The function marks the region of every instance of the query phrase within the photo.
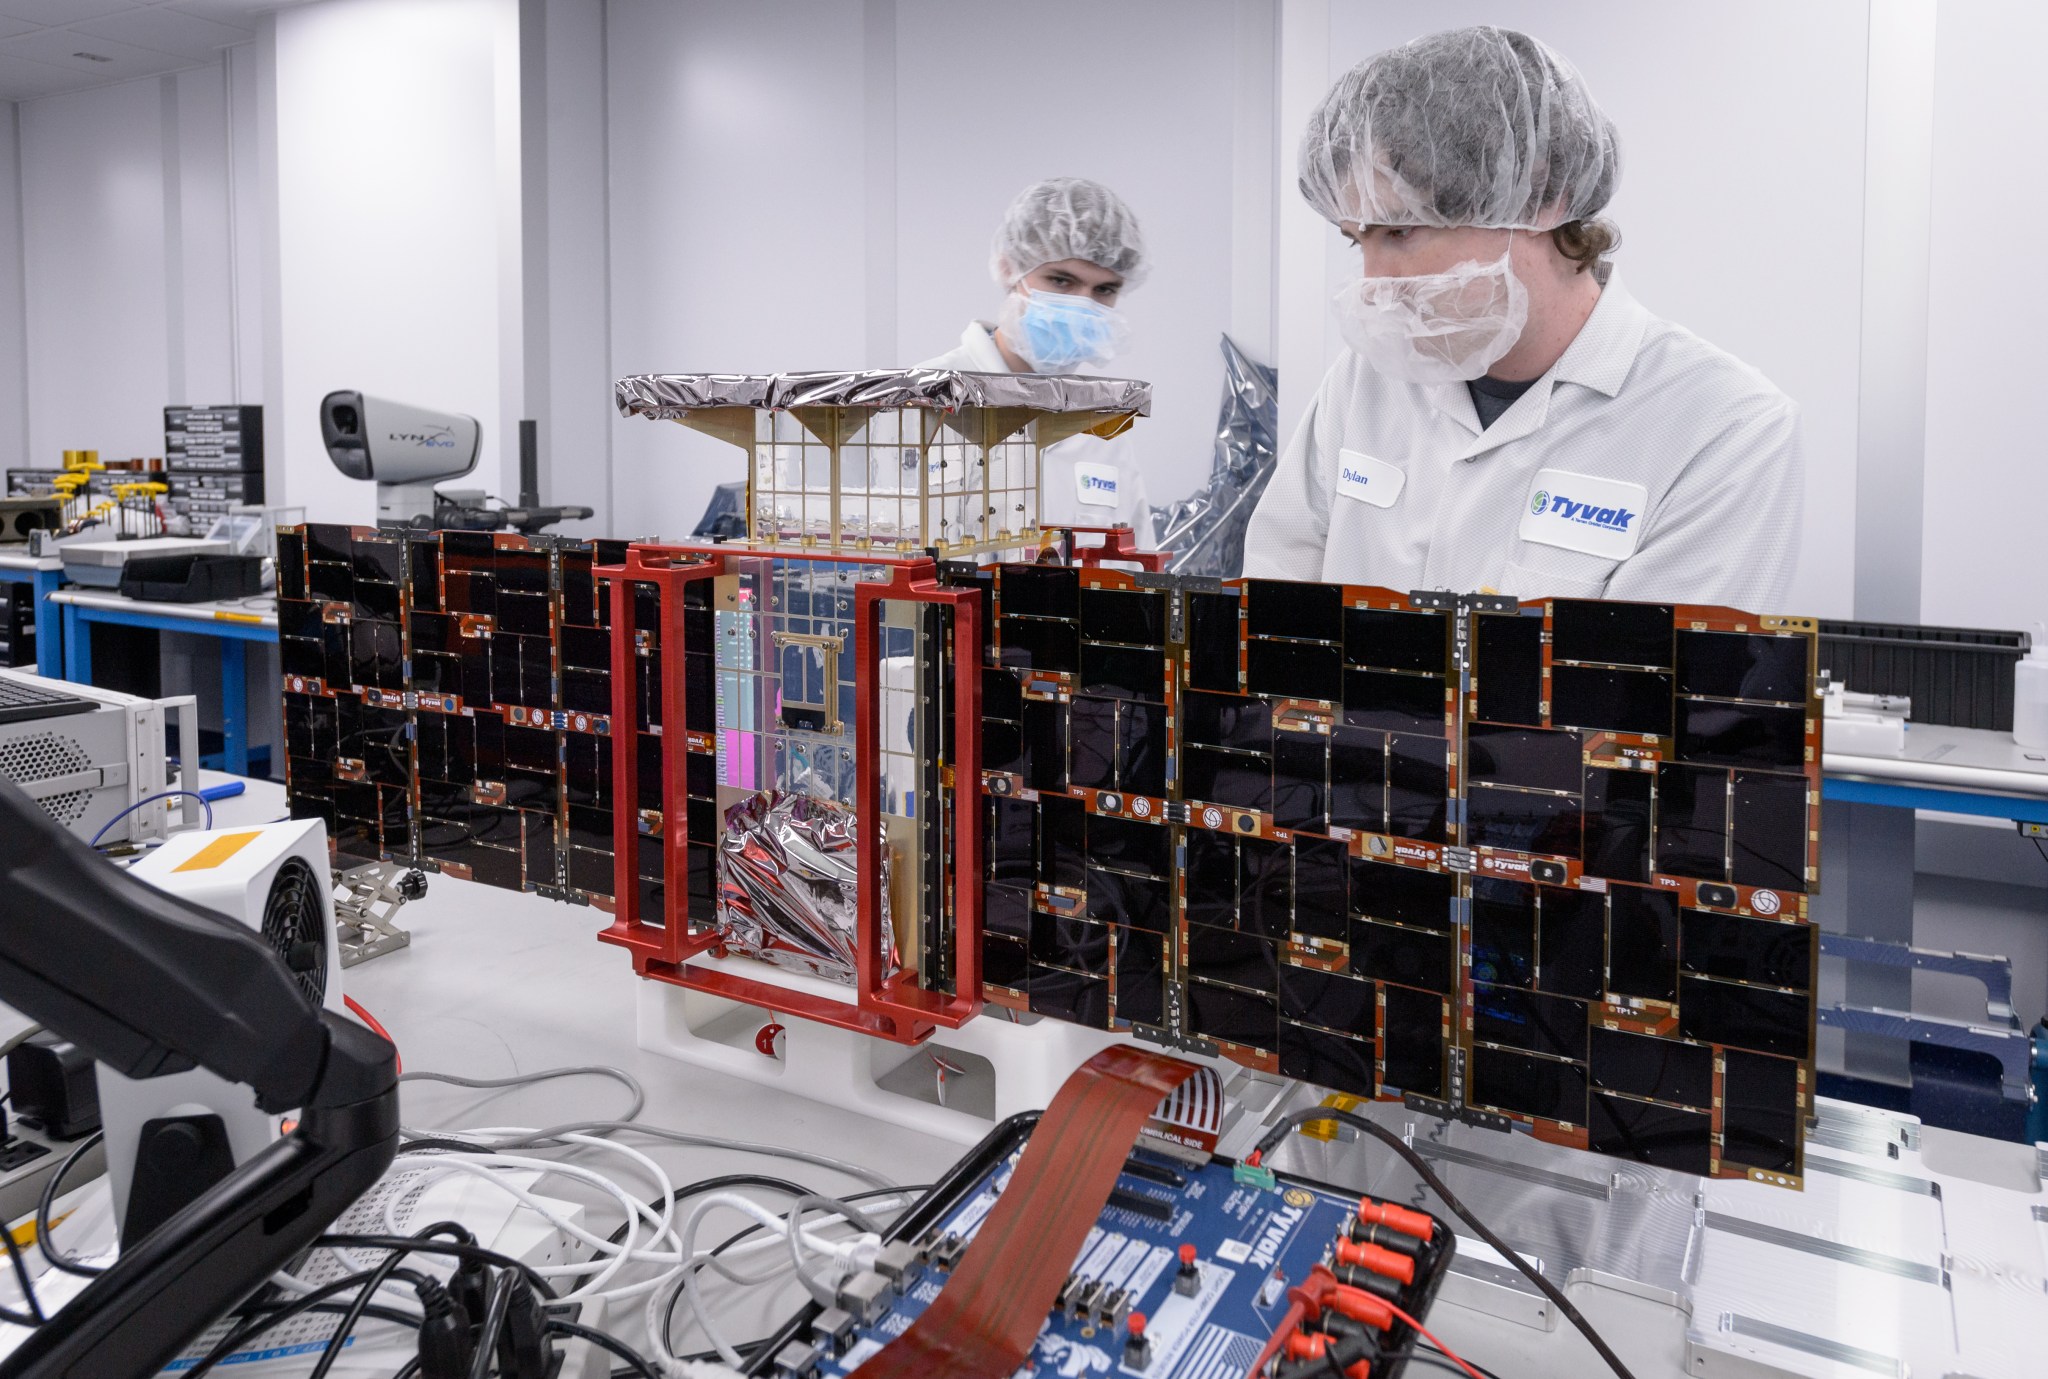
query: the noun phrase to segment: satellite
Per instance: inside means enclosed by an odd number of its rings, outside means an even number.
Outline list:
[[[1820,757],[1815,623],[1727,609],[1167,575],[1123,541],[1082,549],[1037,522],[1038,457],[1065,435],[1116,433],[1149,405],[1144,384],[915,371],[834,375],[656,376],[620,382],[622,411],[682,421],[748,452],[748,536],[683,545],[306,526],[280,539],[280,610],[292,813],[325,819],[342,855],[395,860],[602,908],[640,975],[895,1041],[917,1042],[995,1005],[1212,1055],[1330,1088],[1691,1173],[1798,1185],[1813,1090]]]

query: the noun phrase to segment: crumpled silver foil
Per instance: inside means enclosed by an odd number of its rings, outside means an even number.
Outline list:
[[[1152,386],[1140,381],[1057,375],[976,373],[929,369],[753,374],[657,374],[625,377],[615,383],[615,402],[622,415],[677,420],[694,410],[722,407],[781,409],[811,406],[876,408],[927,407],[951,412],[968,407],[1017,407],[1049,412],[1093,412],[1149,415]]]
[[[1226,335],[1220,341],[1225,367],[1225,386],[1209,480],[1189,497],[1153,511],[1157,549],[1172,552],[1166,569],[1177,574],[1233,578],[1241,574],[1246,526],[1274,470],[1277,457],[1277,371],[1252,360]]]
[[[848,985],[854,982],[858,917],[857,817],[853,810],[830,800],[780,791],[763,791],[728,811],[719,847],[718,924],[727,951]],[[885,841],[879,877],[885,974],[895,971],[898,962],[890,920],[890,857]]]

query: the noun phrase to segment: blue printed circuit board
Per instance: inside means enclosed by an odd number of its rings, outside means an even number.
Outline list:
[[[1335,1243],[1357,1216],[1359,1198],[1284,1178],[1270,1185],[1240,1180],[1229,1163],[1214,1159],[1200,1167],[1142,1152],[1132,1156],[1078,1256],[1027,1364],[1015,1376],[1128,1376],[1132,1379],[1244,1379],[1290,1311],[1289,1289],[1331,1258]],[[843,1376],[853,1373],[932,1305],[1014,1172],[1021,1144],[964,1187],[951,1207],[884,1267],[891,1277],[851,1312],[835,1309],[819,1315],[789,1358],[809,1361],[803,1368],[779,1366],[768,1373]],[[1448,1256],[1447,1247],[1399,1294],[1418,1317]],[[1132,1313],[1142,1314],[1143,1351],[1134,1355],[1130,1342]],[[1396,1349],[1405,1351],[1409,1338],[1403,1326]]]

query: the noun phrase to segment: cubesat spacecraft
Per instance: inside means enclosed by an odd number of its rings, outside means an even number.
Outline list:
[[[1347,1093],[1530,1130],[1542,1139],[1694,1173],[1797,1184],[1813,1091],[1820,758],[1814,622],[1721,608],[1163,575],[1118,532],[1093,548],[1039,521],[1041,452],[1071,435],[1116,435],[1149,409],[1149,388],[1122,380],[914,372],[641,376],[616,385],[622,412],[692,426],[747,453],[747,536],[693,545],[307,526],[281,535],[279,597],[291,810],[325,819],[343,857],[397,860],[601,908],[639,975],[893,1041],[917,1042],[999,1006],[1210,1054]]]

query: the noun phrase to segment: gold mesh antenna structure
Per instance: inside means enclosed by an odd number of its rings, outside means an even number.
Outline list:
[[[1036,546],[1040,540],[1043,449],[1077,434],[1115,437],[1150,410],[1149,384],[1115,379],[906,370],[760,375],[641,375],[618,380],[615,399],[622,414],[677,421],[747,451],[747,538],[750,545],[836,553],[974,555]]]

